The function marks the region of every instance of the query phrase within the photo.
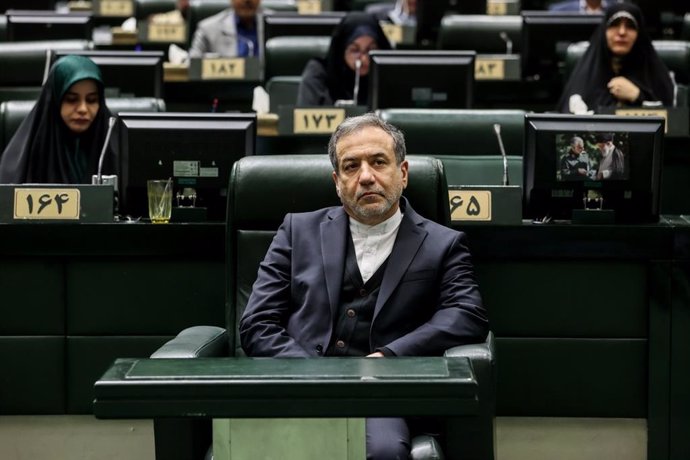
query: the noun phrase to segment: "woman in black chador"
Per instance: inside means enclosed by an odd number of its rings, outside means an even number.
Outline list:
[[[390,49],[389,43],[376,19],[370,14],[359,12],[353,12],[346,15],[333,32],[328,53],[325,59],[315,58],[310,60],[305,67],[299,87],[297,106],[331,106],[338,100],[354,100],[354,91],[356,60],[361,61],[359,90],[356,105],[367,105],[368,99],[368,88],[367,75],[369,71],[369,51],[376,49]]]
[[[106,136],[110,112],[105,105],[103,84],[100,70],[96,64],[86,57],[71,55],[62,58],[56,62],[51,70],[36,104],[16,132],[0,158],[0,183],[55,183],[74,184],[91,182],[91,175],[97,172],[99,156]],[[116,163],[109,151],[105,158],[103,173],[112,174]]]
[[[614,4],[607,9],[603,22],[594,32],[587,50],[576,66],[566,85],[558,106],[559,111],[564,113],[590,110],[597,111],[599,107],[641,106],[644,101],[659,101],[665,106],[673,105],[673,84],[668,70],[656,53],[645,27],[641,11],[636,5],[629,3]],[[581,106],[583,100],[587,107]]]

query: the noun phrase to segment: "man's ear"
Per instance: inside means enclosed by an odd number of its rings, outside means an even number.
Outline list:
[[[338,197],[340,197],[341,196],[340,189],[338,185],[338,179],[337,175],[334,170],[334,173],[333,171],[332,176]]]

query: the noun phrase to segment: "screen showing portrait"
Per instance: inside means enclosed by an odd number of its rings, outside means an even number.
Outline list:
[[[597,115],[528,114],[525,118],[525,145],[523,167],[523,193],[525,217],[541,220],[545,217],[555,220],[570,220],[574,210],[591,208],[611,210],[615,213],[615,221],[630,223],[658,221],[660,201],[661,168],[663,157],[664,118],[658,117],[636,117]]]
[[[554,151],[558,158],[557,168],[555,173],[557,181],[574,181],[623,180],[629,179],[629,167],[628,163],[629,153],[629,133],[625,132],[614,133],[606,132],[570,132],[556,134]]]

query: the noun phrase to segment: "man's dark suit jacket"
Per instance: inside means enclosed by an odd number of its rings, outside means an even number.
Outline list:
[[[370,351],[386,348],[397,356],[422,356],[439,355],[452,346],[484,340],[488,327],[487,313],[482,305],[464,235],[419,216],[402,197],[403,217],[394,246],[386,267],[375,309],[370,334]],[[307,357],[322,355],[331,341],[343,278],[350,220],[342,207],[332,207],[313,212],[286,215],[259,269],[258,276],[239,326],[242,346],[248,356]]]

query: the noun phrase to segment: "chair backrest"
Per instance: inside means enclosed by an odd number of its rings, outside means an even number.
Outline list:
[[[352,0],[350,4],[350,9],[353,11],[365,11],[369,5],[372,5],[377,3],[381,3],[381,0]]]
[[[401,129],[405,135],[408,154],[418,155],[501,155],[493,125],[497,123],[501,125],[501,134],[507,155],[515,155],[522,156],[524,137],[524,116],[526,112],[522,110],[462,109],[435,110],[422,109],[386,109],[378,112],[382,118]]]
[[[329,48],[331,36],[279,36],[268,39],[265,44],[265,77],[267,80],[276,76],[300,76],[308,60],[315,57],[325,57]]]
[[[680,32],[679,38],[682,40],[690,40],[690,13],[685,13],[682,19],[681,27]]]
[[[91,44],[85,40],[58,40],[56,41],[41,41],[7,42],[0,43],[0,60],[2,67],[0,74],[0,86],[38,86],[42,85],[46,61],[47,50],[88,50]]]
[[[687,85],[690,84],[690,42],[679,40],[654,40],[652,43],[657,53],[669,70],[674,72],[676,82]],[[567,48],[565,62],[565,68],[566,78],[569,77],[578,61],[582,58],[590,43],[585,41],[570,44]]]
[[[21,101],[7,101],[0,103],[0,154],[2,153],[21,123],[26,117],[35,104],[36,100],[23,100]],[[113,114],[121,112],[164,112],[166,107],[163,99],[151,98],[106,98],[106,104]]]
[[[512,53],[518,53],[521,48],[522,20],[521,16],[515,15],[498,16],[494,15],[447,15],[442,19],[439,31],[438,45],[440,49],[461,50],[474,50],[478,53],[506,53],[507,49],[506,40],[500,36],[503,32],[512,43]]]
[[[344,16],[346,12],[338,11],[331,11],[318,14],[301,14],[274,12],[263,16],[264,26],[264,40],[267,41],[272,38],[280,36],[331,36],[334,30]]]
[[[154,14],[165,13],[175,10],[177,2],[176,0],[135,0],[135,15],[138,20],[145,20]],[[229,4],[227,1],[225,5]]]
[[[270,113],[277,113],[278,109],[281,105],[294,105],[296,104],[299,87],[301,80],[301,76],[276,76],[269,78],[266,84],[266,90],[269,95]]]
[[[236,332],[237,323],[245,307],[261,261],[286,213],[305,212],[340,204],[332,178],[332,167],[327,155],[274,155],[245,157],[235,163],[229,180],[226,237],[227,275],[226,314],[230,348],[240,355],[241,351]],[[418,213],[432,220],[449,225],[449,207],[446,181],[442,163],[434,158],[409,156],[409,182],[404,194]]]

